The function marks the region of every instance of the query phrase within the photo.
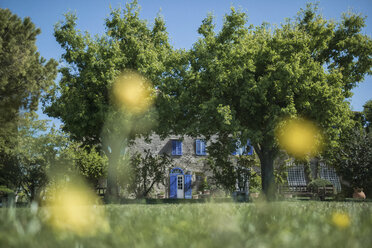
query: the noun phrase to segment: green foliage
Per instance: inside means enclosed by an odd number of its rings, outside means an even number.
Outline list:
[[[370,100],[366,102],[363,106],[363,114],[364,114],[367,126],[367,128],[366,126],[368,132],[370,132],[372,127],[372,100]]]
[[[262,191],[262,179],[259,173],[252,171],[250,177],[249,185],[251,194],[252,193],[258,193]]]
[[[136,71],[145,77],[154,85],[160,85],[167,68],[168,58],[171,52],[164,21],[160,15],[156,17],[151,28],[145,20],[140,20],[137,0],[126,4],[124,9],[112,9],[110,15],[105,21],[106,31],[105,35],[92,37],[87,33],[83,33],[76,29],[76,22],[77,18],[74,14],[66,13],[65,20],[56,24],[54,34],[57,41],[65,51],[62,56],[65,66],[60,69],[62,77],[57,90],[58,94],[50,94],[46,109],[47,114],[53,117],[60,118],[64,124],[62,129],[70,134],[73,139],[88,146],[96,145],[98,150],[102,150],[108,158],[108,187],[107,196],[116,197],[118,192],[116,182],[117,181],[115,168],[119,162],[121,153],[132,139],[142,134],[148,134],[149,128],[156,121],[156,113],[151,110],[139,115],[118,109],[111,98],[113,85],[118,76],[125,71],[131,70]]]
[[[55,27],[55,36],[57,41],[65,51],[62,57],[66,65],[61,68],[62,78],[58,90],[61,95],[50,95],[50,104],[45,111],[51,116],[60,118],[64,124],[63,129],[71,134],[73,138],[87,145],[102,145],[102,137],[114,130],[104,130],[104,124],[111,118],[116,121],[117,110],[110,99],[111,90],[114,81],[120,73],[127,69],[135,70],[147,77],[154,85],[158,84],[165,67],[164,62],[170,48],[164,22],[161,16],[156,17],[151,30],[145,22],[139,18],[139,8],[135,0],[131,4],[127,4],[125,9],[113,9],[105,22],[106,28],[106,34],[102,36],[93,38],[87,33],[83,34],[76,29],[76,16],[70,13],[65,15],[65,21],[58,23]],[[128,117],[129,113],[125,113],[124,124]],[[115,126],[121,126],[119,121]],[[111,125],[106,128],[113,129]]]
[[[37,108],[39,99],[43,91],[47,92],[54,83],[53,81],[56,75],[56,67],[57,63],[52,59],[46,63],[45,59],[40,56],[35,45],[36,37],[42,31],[38,30],[28,17],[22,20],[16,15],[12,14],[9,9],[0,9],[0,66],[0,97],[1,117],[0,122],[2,131],[8,122],[14,122],[21,108],[25,110],[34,110]]]
[[[342,177],[342,181],[347,183],[353,188],[364,188],[364,190],[372,193],[372,172],[371,168],[372,164],[372,137],[369,133],[368,135],[365,130],[354,129],[342,135],[343,140],[342,144],[338,149],[333,152],[333,156],[329,163],[333,165],[336,169],[337,173]]]
[[[160,87],[163,106],[158,104],[167,111],[165,116],[160,113],[161,126],[169,128],[170,132],[178,132],[195,136],[204,135],[207,139],[215,134],[218,140],[225,132],[243,141],[250,139],[261,162],[263,189],[266,194],[273,194],[274,174],[273,162],[280,152],[274,134],[275,128],[280,120],[287,117],[301,117],[314,121],[324,133],[327,147],[336,147],[342,130],[352,125],[351,112],[345,98],[351,96],[351,89],[359,82],[363,80],[364,75],[371,73],[371,65],[372,45],[370,37],[362,34],[361,30],[365,25],[365,18],[355,14],[343,15],[340,23],[324,19],[317,11],[316,6],[308,5],[295,19],[291,19],[279,26],[272,26],[265,24],[255,27],[248,25],[246,13],[232,9],[225,17],[221,31],[215,34],[214,29],[213,17],[209,16],[204,19],[198,31],[201,36],[188,53],[180,55],[178,71]],[[229,170],[228,162],[216,157],[223,166],[224,170]]]
[[[212,179],[215,185],[224,189],[225,191],[230,192],[234,191],[235,187],[236,179],[235,172],[232,161],[230,159],[231,154],[232,150],[232,146],[231,141],[227,134],[223,136],[219,137],[218,141],[208,144],[208,152],[209,156],[206,158],[205,163],[209,167],[213,174]]]
[[[130,174],[128,192],[134,194],[136,198],[147,198],[154,186],[164,185],[165,187],[168,173],[172,162],[171,158],[166,154],[160,155],[153,155],[150,150],[144,150],[145,155],[138,153],[133,154],[130,159],[130,168],[129,172]]]
[[[200,188],[201,191],[210,190],[210,187],[208,183],[208,178],[206,177],[204,177],[203,181]]]
[[[106,217],[109,223],[110,230],[106,232],[100,232],[90,236],[81,236],[71,232],[54,230],[46,221],[45,209],[41,208],[0,208],[0,243],[5,247],[74,247],[77,243],[81,246],[87,247],[208,247],[218,248],[223,247],[286,247],[290,248],[301,247],[317,248],[350,247],[369,247],[372,242],[371,230],[372,226],[372,203],[318,202],[309,202],[274,202],[270,204],[256,203],[258,204],[244,203],[235,204],[229,203],[220,204],[216,203],[202,204],[116,205],[96,206],[106,212]],[[339,221],[340,217],[336,213],[350,220],[349,225],[342,227]]]
[[[219,137],[215,141],[211,141],[208,145],[208,152],[209,156],[207,157],[205,162],[212,173],[211,180],[216,186],[221,188],[228,193],[230,193],[236,190],[236,184],[237,180],[243,187],[243,183],[247,178],[251,178],[250,184],[250,188],[252,187],[252,180],[260,180],[260,176],[253,170],[259,166],[259,162],[256,155],[247,155],[231,156],[232,152],[237,149],[236,145],[238,141],[226,133],[221,132]],[[253,185],[255,185],[254,181]]]
[[[87,181],[92,187],[96,187],[99,183],[99,179],[105,178],[107,175],[107,158],[105,155],[101,155],[96,147],[96,146],[91,147],[85,146],[79,143],[75,142],[70,142],[66,148],[61,151],[60,159],[65,162],[69,164],[69,168],[71,172],[79,175]]]
[[[13,194],[14,192],[13,190],[6,187],[7,186],[0,185],[0,195],[4,195]]]
[[[47,184],[65,177],[70,177],[78,175],[85,179],[95,187],[99,178],[105,176],[107,163],[107,158],[101,155],[97,152],[95,147],[89,147],[89,150],[76,142],[72,142],[65,133],[55,130],[53,127],[48,129],[46,121],[36,119],[36,115],[32,113],[24,113],[19,121],[17,141],[17,146],[12,151],[12,156],[17,157],[17,163],[13,165],[17,170],[18,173],[14,175],[15,186],[17,184],[17,192],[21,189],[30,202],[35,200],[38,201]]]
[[[312,192],[317,192],[318,190],[318,188],[324,187],[328,185],[332,185],[333,184],[329,181],[324,179],[317,178],[319,179],[316,179],[312,181],[307,185],[309,191],[310,190]]]
[[[312,175],[311,169],[310,166],[310,160],[308,159],[300,161],[295,161],[295,164],[302,164],[304,167],[304,173],[305,179],[308,183],[309,182],[313,180]]]
[[[51,59],[47,62],[37,51],[36,43],[36,37],[40,32],[31,21],[30,18],[21,19],[17,16],[11,13],[10,9],[0,9],[0,114],[0,184],[3,184],[10,188],[14,189],[19,186],[19,176],[21,172],[18,165],[18,159],[15,155],[14,149],[16,149],[19,136],[18,132],[23,118],[20,114],[22,112],[32,112],[36,110],[41,96],[45,93],[49,92],[57,73],[56,68],[57,64],[55,60]]]
[[[40,193],[47,184],[48,182],[47,173],[48,169],[52,167],[56,159],[57,153],[56,149],[61,146],[64,140],[64,137],[58,135],[56,131],[52,129],[48,134],[47,131],[47,121],[37,120],[37,115],[25,113],[18,127],[18,137],[17,146],[13,154],[18,158],[17,165],[20,172],[18,175],[17,180],[19,184],[29,201],[39,200]]]
[[[360,128],[358,129],[363,129],[366,125],[366,120],[364,112],[354,111],[353,110],[353,114],[352,119],[353,119],[355,123],[355,127]]]
[[[275,183],[278,185],[282,185],[287,183],[288,171],[287,172],[288,166],[285,164],[287,163],[281,163],[274,169]]]
[[[246,170],[255,164],[255,160],[248,156],[232,157],[232,153],[236,148],[236,142],[237,140],[229,136],[228,133],[222,133],[222,131],[216,141],[211,141],[208,145],[208,152],[209,156],[206,158],[205,162],[208,167],[213,174],[211,178],[215,185],[223,189],[227,192],[230,193],[236,190],[236,181],[243,178]]]

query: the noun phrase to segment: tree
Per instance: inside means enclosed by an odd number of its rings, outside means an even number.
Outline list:
[[[107,176],[107,158],[105,155],[101,155],[96,146],[85,146],[80,143],[72,141],[68,141],[68,146],[64,148],[61,152],[59,156],[59,164],[64,163],[68,163],[70,169],[73,173],[78,175],[86,181],[91,187],[97,187],[99,183],[99,180]]]
[[[39,135],[36,133],[46,131],[45,121],[40,121],[35,119],[36,117],[32,115],[25,114],[18,128],[19,132],[17,146],[14,152],[17,160],[19,171],[18,179],[20,188],[24,191],[30,202],[38,199],[38,196],[43,187],[45,187],[48,181],[47,174],[48,159],[50,156],[48,147],[48,138],[51,136],[45,135]]]
[[[207,167],[211,170],[213,174],[212,178],[216,186],[223,188],[225,191],[230,193],[236,190],[236,182],[238,178],[236,166],[234,168],[234,162],[229,155],[231,155],[231,139],[228,133],[220,134],[219,138],[214,142],[210,142],[207,148],[209,157],[206,160]]]
[[[366,124],[366,128],[367,132],[370,132],[372,125],[372,99],[368,101],[363,105],[363,112],[365,119],[367,123]]]
[[[102,36],[93,38],[87,33],[83,34],[76,29],[76,16],[72,14],[66,14],[66,20],[55,25],[55,36],[57,41],[65,51],[62,57],[66,65],[61,70],[62,76],[58,89],[59,95],[51,95],[49,105],[46,110],[49,116],[60,118],[64,124],[63,129],[70,134],[73,139],[89,146],[94,145],[108,157],[108,179],[107,198],[114,197],[118,194],[116,174],[114,170],[126,145],[136,136],[149,131],[148,123],[152,123],[156,118],[153,111],[144,112],[140,114],[129,109],[118,106],[113,98],[116,81],[124,71],[132,70],[129,74],[134,74],[138,77],[144,77],[140,80],[151,82],[149,88],[154,91],[153,85],[159,84],[160,79],[166,69],[166,60],[171,48],[168,42],[168,37],[162,17],[156,17],[152,28],[148,27],[147,23],[139,18],[139,9],[136,1],[127,4],[124,10],[120,9],[112,10],[109,18],[106,19],[106,34]],[[131,73],[137,71],[141,75]]]
[[[365,130],[356,128],[355,128],[350,131],[343,134],[342,137],[343,142],[340,147],[339,147],[334,151],[334,155],[332,160],[330,160],[331,164],[335,167],[338,174],[342,177],[342,181],[347,183],[353,188],[363,188],[367,193],[372,193],[372,136],[367,134]]]
[[[17,185],[24,191],[30,202],[35,200],[39,200],[40,195],[49,182],[57,181],[62,178],[79,176],[87,181],[93,187],[97,186],[98,180],[106,175],[107,158],[101,155],[97,152],[95,147],[89,147],[89,149],[76,142],[71,141],[65,133],[56,130],[52,127],[48,127],[46,121],[41,120],[37,120],[37,115],[33,114],[25,113],[18,128],[19,132],[17,146],[13,151],[15,157],[17,157],[17,162],[19,172],[16,178]]]
[[[169,170],[172,161],[166,154],[160,155],[153,155],[150,150],[144,150],[145,155],[143,156],[139,153],[133,154],[130,159],[130,172],[129,189],[128,187],[129,192],[133,192],[137,198],[146,198],[149,194],[155,185],[165,185],[165,181],[167,178],[167,173]]]
[[[231,134],[231,144],[239,140],[243,143],[249,138],[260,160],[262,177],[262,188],[268,198],[272,200],[275,190],[274,185],[273,163],[280,150],[275,135],[275,130],[282,118],[307,118],[323,130],[328,146],[336,146],[340,131],[351,124],[349,107],[344,98],[351,96],[351,90],[358,82],[362,81],[365,74],[370,73],[372,48],[370,37],[361,34],[361,30],[365,25],[365,18],[355,14],[343,15],[341,22],[337,23],[325,19],[316,12],[316,8],[309,5],[306,9],[301,11],[295,20],[288,20],[279,27],[266,24],[256,27],[246,25],[246,14],[232,8],[231,13],[225,16],[223,27],[219,33],[214,33],[213,17],[209,15],[203,22],[198,31],[202,36],[194,45],[178,68],[173,77],[169,77],[159,89],[162,93],[158,105],[162,107],[166,113],[160,126],[174,125],[172,131],[186,134],[223,137],[224,132]]]
[[[47,63],[44,58],[40,56],[35,45],[36,37],[40,32],[31,21],[29,17],[22,20],[17,16],[12,14],[9,9],[0,9],[0,114],[0,183],[14,189],[16,187],[20,173],[17,159],[14,155],[13,151],[17,146],[19,122],[22,120],[20,113],[25,112],[31,112],[36,110],[41,96],[49,91],[54,82],[57,72],[56,70],[57,62],[51,58]]]

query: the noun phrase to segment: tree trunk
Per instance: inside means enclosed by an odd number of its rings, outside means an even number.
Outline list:
[[[105,195],[105,202],[108,203],[114,203],[118,201],[119,196],[117,180],[117,168],[120,157],[120,148],[115,146],[111,148],[111,152],[108,152],[108,162],[107,183],[107,187]]]
[[[259,147],[256,151],[260,159],[261,168],[262,186],[263,193],[265,194],[266,198],[266,199],[270,201],[275,199],[276,188],[275,184],[274,171],[274,164],[275,152],[269,150],[264,148],[259,149]]]
[[[31,185],[33,186],[30,186],[30,202],[36,201],[35,200],[36,190],[35,186]]]

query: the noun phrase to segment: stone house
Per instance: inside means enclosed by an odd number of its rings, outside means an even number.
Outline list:
[[[209,176],[204,162],[207,157],[206,149],[206,145],[203,139],[199,138],[193,138],[189,136],[170,136],[163,140],[157,135],[154,134],[150,136],[151,142],[147,142],[144,138],[137,138],[130,147],[130,152],[132,153],[136,152],[143,153],[144,151],[149,149],[154,155],[168,154],[173,160],[172,168],[181,168],[185,174],[191,175],[191,180],[192,192],[197,192],[206,176]],[[165,197],[169,198],[169,184],[155,190],[159,193],[165,193]]]
[[[146,150],[150,150],[155,155],[168,154],[173,160],[172,168],[178,168],[186,175],[191,175],[191,177],[187,176],[183,176],[184,180],[187,178],[191,178],[191,186],[192,190],[190,192],[196,193],[201,190],[205,185],[204,181],[212,175],[208,169],[205,161],[208,156],[206,147],[209,145],[201,138],[193,138],[189,136],[170,136],[163,140],[158,135],[154,134],[150,136],[150,142],[146,142],[145,138],[140,138],[136,139],[129,149],[130,153],[134,153],[137,152],[142,153]],[[173,197],[170,193],[173,186],[168,184],[173,182],[171,177],[167,185],[156,189],[156,192],[160,194],[165,193],[165,198]],[[240,155],[244,153],[249,155],[253,155],[253,147],[249,146],[250,148],[246,149],[247,146],[242,146],[235,151],[232,155]],[[187,198],[190,198],[190,195],[186,195],[186,190],[184,189],[185,194],[183,195]],[[182,178],[176,180],[178,185],[182,179]],[[184,181],[185,188],[188,182]]]
[[[150,136],[150,142],[146,142],[145,138],[140,138],[136,139],[129,149],[131,153],[137,152],[142,153],[148,149],[155,155],[168,154],[173,160],[172,168],[180,168],[184,174],[191,175],[191,190],[194,194],[200,190],[204,180],[207,177],[212,176],[206,165],[205,161],[208,156],[206,149],[207,145],[202,138],[193,138],[189,136],[170,136],[163,140],[158,135],[154,134]],[[287,178],[288,186],[306,186],[309,182],[305,175],[304,166],[293,164],[293,162],[289,162],[287,170],[288,174]],[[334,169],[327,166],[323,163],[314,159],[311,162],[311,171],[314,173],[317,163],[319,162],[320,165],[317,173],[319,177],[330,181],[335,187],[338,193],[341,191],[341,187],[340,180]],[[167,180],[167,185],[155,189],[156,193],[163,194],[165,198],[171,197],[170,190],[171,186],[169,180]],[[253,155],[253,147],[244,151],[244,148],[237,149],[232,155],[240,155],[247,151],[249,152],[244,154]],[[316,178],[314,174],[312,178]],[[181,182],[177,181],[177,185]]]

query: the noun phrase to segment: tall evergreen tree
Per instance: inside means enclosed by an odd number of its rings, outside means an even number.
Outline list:
[[[29,17],[22,19],[15,15],[8,9],[0,9],[0,114],[0,184],[4,184],[10,187],[16,187],[18,182],[20,172],[17,163],[17,159],[14,153],[17,141],[19,121],[21,117],[20,112],[31,112],[36,110],[38,106],[40,97],[51,89],[57,72],[56,68],[57,64],[56,60],[51,59],[47,61],[37,52],[36,41],[36,36],[40,33],[40,29],[36,28]]]

